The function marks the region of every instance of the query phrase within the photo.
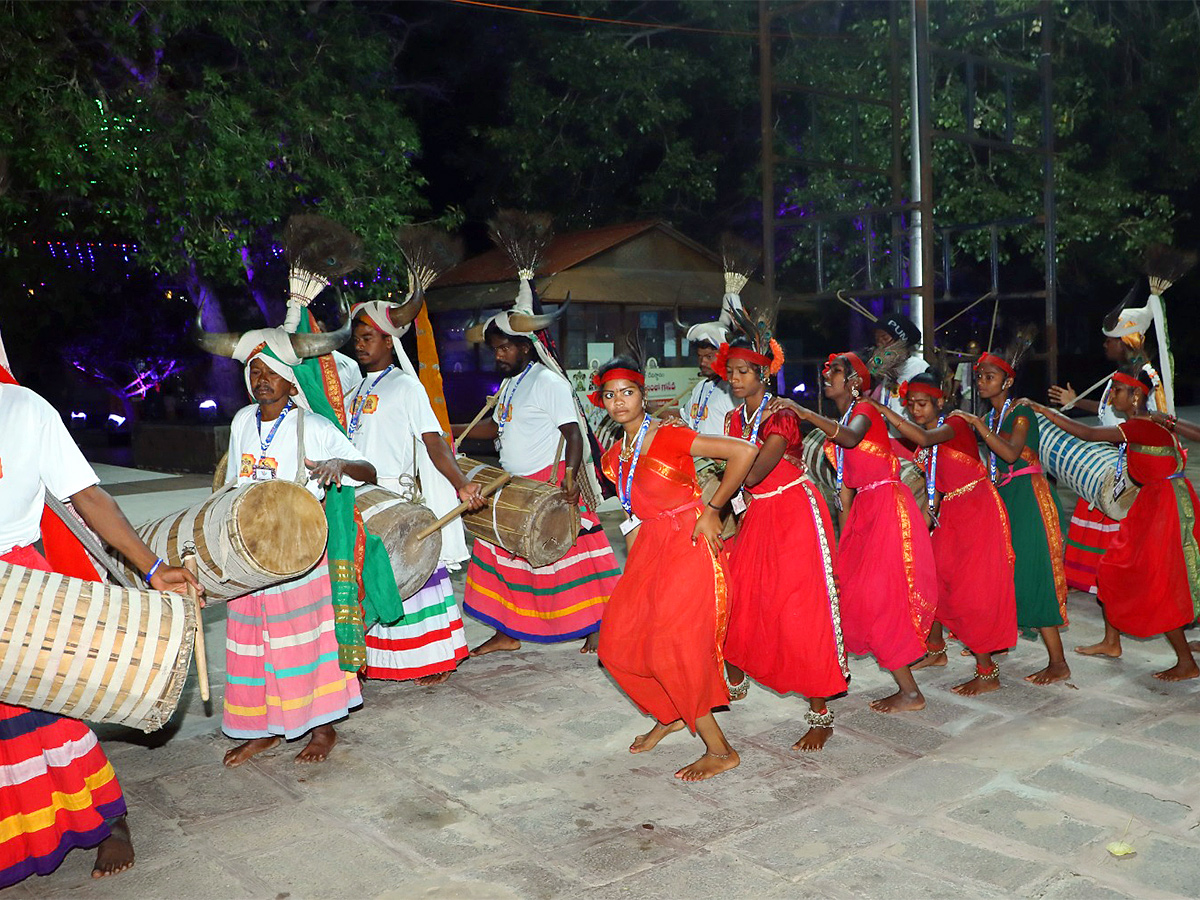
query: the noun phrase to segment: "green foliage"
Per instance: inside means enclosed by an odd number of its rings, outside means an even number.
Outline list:
[[[398,44],[366,8],[351,4],[255,3],[17,3],[3,7],[0,79],[5,86],[0,148],[8,156],[12,187],[0,201],[0,221],[10,258],[34,239],[64,232],[138,242],[138,263],[179,284],[201,279],[224,287],[247,283],[242,249],[260,260],[288,215],[315,207],[363,236],[369,260],[397,273],[403,270],[391,239],[394,229],[426,210],[414,161],[421,148],[416,124],[408,117],[392,71]]]

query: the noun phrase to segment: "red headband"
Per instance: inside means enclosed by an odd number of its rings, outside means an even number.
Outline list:
[[[997,355],[985,351],[980,357],[975,365],[976,371],[981,365],[990,364],[1000,369],[1010,377],[1015,379],[1016,373],[1014,368],[1003,358]]]
[[[944,395],[942,390],[935,385],[929,384],[925,382],[919,382],[905,381],[899,387],[899,397],[902,404],[906,404],[910,396],[915,393],[924,393],[935,399],[942,399]]]
[[[717,356],[712,365],[714,371],[723,381],[728,381],[727,373],[729,359],[743,359],[757,366],[766,367],[772,375],[778,372],[782,365],[783,356],[782,350],[773,339],[770,343],[772,351],[776,356],[776,361],[748,347],[732,347],[727,343],[722,343],[719,348]]]
[[[604,372],[603,377],[598,373],[593,375],[592,382],[597,389],[588,395],[591,403],[597,407],[603,407],[603,403],[600,390],[607,381],[619,379],[626,379],[644,388],[644,374],[626,368],[614,367]]]
[[[855,352],[851,351],[845,351],[846,352],[833,353],[829,355],[824,370],[827,372],[832,363],[839,358],[843,358],[849,362],[853,370],[860,378],[863,384],[863,389],[869,389],[871,382],[870,372],[867,366]]]
[[[1140,390],[1144,396],[1149,396],[1150,389],[1138,379],[1121,372],[1115,372],[1112,377],[1112,381],[1122,385]]]

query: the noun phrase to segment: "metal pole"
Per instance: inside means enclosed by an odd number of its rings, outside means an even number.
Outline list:
[[[913,200],[918,206],[914,213],[910,249],[912,281],[911,317],[922,331],[928,350],[933,347],[935,323],[934,313],[935,255],[933,224],[933,171],[929,37],[929,15],[928,0],[913,0],[912,7],[912,111],[913,132],[912,141]]]
[[[759,0],[758,8],[761,134],[762,148],[762,194],[761,203],[764,285],[767,303],[773,302],[775,297],[775,228],[774,173],[773,82],[771,31],[772,14],[769,9],[768,0]]]
[[[1045,229],[1045,328],[1046,332],[1049,384],[1058,384],[1057,287],[1056,264],[1056,216],[1054,162],[1054,130],[1051,59],[1053,35],[1054,10],[1049,0],[1045,0],[1041,5],[1041,53],[1039,59],[1039,70],[1043,96],[1042,122],[1043,134],[1043,194]]]

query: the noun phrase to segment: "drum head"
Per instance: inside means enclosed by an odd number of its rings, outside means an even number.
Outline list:
[[[408,598],[420,590],[436,570],[442,549],[441,531],[436,532],[423,540],[417,540],[417,534],[436,520],[436,516],[423,505],[405,502],[398,502],[372,513],[366,524],[368,530],[382,540],[388,552],[400,597]]]
[[[241,496],[234,502],[230,527],[237,530],[236,538],[245,546],[251,561],[265,573],[290,578],[306,572],[319,562],[324,553],[328,534],[326,518],[320,502],[302,486],[289,481],[265,481],[241,489]]]
[[[578,539],[580,520],[578,509],[564,500],[556,490],[553,495],[548,495],[538,503],[529,523],[529,532],[523,543],[528,552],[525,557],[532,567],[539,567],[553,564],[566,556]]]

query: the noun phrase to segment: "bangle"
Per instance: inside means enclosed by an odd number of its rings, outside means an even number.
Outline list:
[[[715,511],[720,512],[721,508],[720,506],[714,506],[712,502],[710,501],[706,503],[707,506]]]
[[[1175,432],[1178,419],[1173,414],[1166,417],[1165,427],[1171,432]]]
[[[145,575],[144,579],[147,585],[149,585],[153,576],[157,571],[165,562],[162,558],[157,558],[154,564]]]
[[[840,431],[840,422],[836,423],[835,432],[829,436],[831,440],[835,439]]]

